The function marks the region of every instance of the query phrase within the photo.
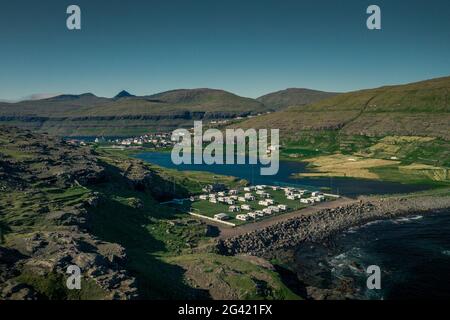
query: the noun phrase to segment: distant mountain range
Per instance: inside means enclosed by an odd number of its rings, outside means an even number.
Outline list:
[[[254,115],[248,120],[238,124],[243,127],[270,128],[278,128],[287,135],[305,130],[337,130],[342,133],[373,136],[396,135],[418,135],[449,138],[450,109],[448,94],[450,87],[450,76],[405,85],[391,86],[338,94],[307,89],[292,88],[267,94],[256,99],[242,97],[226,91],[206,88],[173,90],[145,96],[135,96],[124,90],[112,98],[99,97],[91,93],[76,95],[65,94],[39,100],[31,100],[14,103],[0,102],[0,125],[10,125],[29,128],[61,135],[131,135],[140,134],[150,131],[165,131],[180,127],[191,127],[194,120],[232,119]]]
[[[99,97],[91,93],[78,94],[65,94],[38,100],[30,100],[13,103],[0,102],[0,124],[6,124],[29,128],[40,131],[46,131],[60,135],[130,135],[143,133],[152,130],[170,130],[182,126],[192,126],[192,120],[229,119],[261,114],[270,111],[275,111],[283,108],[283,103],[279,104],[273,103],[267,105],[260,101],[254,99],[242,97],[223,90],[202,88],[198,89],[185,89],[173,90],[145,96],[135,96],[124,90],[112,98]],[[294,97],[289,97],[290,101],[297,99],[302,103],[310,98],[306,96],[311,94],[305,90],[305,98],[298,94]],[[286,99],[283,94],[277,94],[282,99]]]

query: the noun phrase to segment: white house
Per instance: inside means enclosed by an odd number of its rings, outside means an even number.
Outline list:
[[[256,219],[257,215],[255,212],[250,212],[249,211],[248,216],[254,219]]]
[[[265,214],[270,215],[272,214],[272,210],[268,208],[265,208],[262,210]]]
[[[276,204],[274,203],[276,202],[272,199],[266,199],[265,202],[270,205]]]
[[[266,201],[262,200],[258,202],[258,204],[264,206],[268,206],[268,203]]]
[[[261,210],[257,210],[256,209],[255,214],[260,217],[264,216],[264,212]]]
[[[295,196],[293,195],[288,195],[287,198],[289,200],[295,200]]]
[[[321,195],[317,196],[311,198],[316,202],[323,202],[325,199],[325,197]]]
[[[283,204],[279,204],[278,207],[281,211],[286,211],[287,210],[287,206]]]
[[[238,201],[242,202],[246,202],[246,201],[245,197],[238,197]]]
[[[210,198],[209,201],[211,203],[217,203],[217,199],[215,198]]]
[[[220,213],[215,215],[214,214],[214,219],[219,220],[228,220],[229,218],[230,217],[226,214],[224,213]]]
[[[237,220],[246,221],[250,220],[249,219],[249,216],[246,214],[238,214],[236,217]]]
[[[246,204],[242,204],[244,205],[241,205],[241,209],[244,210],[251,210],[251,209],[250,205]]]
[[[279,213],[278,212],[281,210],[276,206],[269,206],[268,209],[269,209],[273,212]]]
[[[231,190],[229,190],[229,195],[237,195],[238,193],[238,191],[233,189]]]
[[[207,200],[208,198],[208,196],[206,195],[200,195],[199,198],[201,200]]]
[[[240,210],[241,209],[237,206],[230,206],[229,208],[229,212],[239,212]]]

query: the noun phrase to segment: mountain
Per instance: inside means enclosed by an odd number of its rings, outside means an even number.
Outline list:
[[[40,100],[49,98],[57,96],[59,94],[51,93],[37,93],[29,95],[28,96],[17,99],[1,99],[0,97],[0,102],[4,102],[11,103],[22,101],[36,100]]]
[[[265,109],[262,103],[254,100],[255,99],[241,97],[229,92],[222,90],[203,88],[197,89],[181,89],[168,91],[149,96],[147,98],[157,100],[172,104],[194,105],[192,106],[200,105],[212,110],[223,110],[225,106],[227,108],[225,109],[238,111],[240,109],[248,111],[254,110],[256,111]]]
[[[127,98],[131,97],[135,97],[135,96],[124,90],[123,90],[117,94],[114,98],[114,99]]]
[[[246,120],[232,125],[241,128],[257,128],[280,129],[280,158],[293,159],[308,162],[312,172],[298,175],[304,177],[349,177],[384,180],[403,183],[442,186],[447,186],[450,182],[449,178],[450,158],[450,76],[408,84],[389,86],[340,94],[308,105],[290,107],[284,110]]]
[[[336,95],[338,93],[313,90],[309,89],[297,88],[289,88],[287,89],[267,94],[256,99],[261,102],[265,105],[275,110],[280,110],[290,106],[298,106],[310,104]]]
[[[229,119],[262,113],[269,109],[260,102],[249,98],[241,97],[226,91],[211,89],[184,89],[165,92],[147,96],[133,96],[124,90],[112,99],[98,97],[90,93],[78,95],[61,95],[47,99],[35,101],[24,101],[16,103],[0,103],[0,125],[14,125],[40,131],[44,131],[59,135],[69,136],[90,135],[132,135],[145,133],[149,131],[168,131],[180,127],[192,127],[194,120]]]
[[[92,105],[97,104],[105,102],[108,98],[102,98],[95,95],[91,93],[84,93],[79,95],[75,94],[64,94],[51,97],[42,99],[34,100],[22,101],[22,103],[25,103],[37,105],[44,105],[47,103],[69,103],[75,105],[73,106]]]
[[[242,97],[226,91],[206,88],[173,90],[145,96],[133,96],[126,92],[121,92],[113,99],[98,97],[90,93],[78,95],[62,95],[42,100],[13,103],[0,102],[0,125],[13,125],[65,136],[76,135],[103,135],[107,136],[140,134],[151,131],[169,131],[179,127],[192,127],[194,120],[233,119],[239,117],[256,116],[278,108],[287,108],[277,112],[252,118],[239,124],[238,126],[260,128],[279,128],[286,137],[304,130],[321,131],[330,130],[341,135],[382,136],[392,135],[437,137],[449,140],[449,109],[448,92],[450,88],[450,76],[409,84],[383,87],[339,94],[325,93],[302,89],[290,89],[262,97],[258,100]],[[309,99],[323,97],[327,95],[333,96],[305,105]],[[293,106],[285,107],[295,102]]]
[[[256,128],[279,128],[285,137],[307,130],[318,131],[330,130],[349,135],[382,136],[392,135],[440,137],[446,140],[450,139],[450,102],[449,98],[450,84],[450,77],[445,77],[403,85],[386,86],[378,88],[340,94],[305,106],[293,106],[285,110],[262,116],[253,118],[240,123],[238,126]]]

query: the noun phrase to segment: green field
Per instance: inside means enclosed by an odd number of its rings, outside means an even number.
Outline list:
[[[197,199],[193,202],[186,200],[181,204],[169,204],[172,206],[183,212],[191,212],[213,218],[215,214],[224,213],[230,216],[229,222],[240,225],[256,221],[253,219],[247,221],[243,221],[236,219],[237,215],[264,209],[266,206],[259,205],[258,202],[263,199],[253,191],[251,193],[255,196],[255,200],[243,202],[236,201],[236,207],[245,204],[249,204],[252,210],[242,210],[238,212],[229,212],[230,205],[221,203],[212,203],[207,200],[201,200]],[[267,219],[274,216],[283,214],[304,208],[311,205],[301,204],[299,200],[287,200],[283,190],[272,190],[270,187],[263,191],[268,193],[275,202],[276,205],[283,204],[287,206],[287,210],[261,217],[255,219],[258,220]],[[242,189],[239,189],[238,196],[243,196],[247,192]]]

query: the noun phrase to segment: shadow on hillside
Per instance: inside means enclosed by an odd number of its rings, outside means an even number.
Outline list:
[[[295,273],[290,270],[279,265],[274,265],[276,271],[279,275],[284,285],[286,286],[293,292],[304,299],[307,299],[307,295],[306,284],[301,281]]]
[[[0,243],[1,245],[4,241],[4,237],[7,233],[11,232],[11,230],[9,226],[5,223],[1,221],[0,222]]]
[[[195,289],[185,284],[184,279],[185,270],[179,266],[166,263],[159,258],[158,253],[163,253],[168,251],[164,243],[153,236],[149,231],[157,227],[155,218],[163,218],[167,219],[174,218],[176,214],[172,211],[162,213],[157,204],[142,187],[134,188],[133,183],[121,175],[119,170],[112,166],[106,166],[111,181],[95,186],[94,190],[102,194],[104,198],[97,207],[91,210],[90,219],[92,234],[105,241],[118,243],[126,249],[128,260],[125,267],[137,280],[141,299],[210,299],[209,293],[205,290]],[[142,209],[132,207],[117,200],[131,197],[139,199],[143,205]]]

